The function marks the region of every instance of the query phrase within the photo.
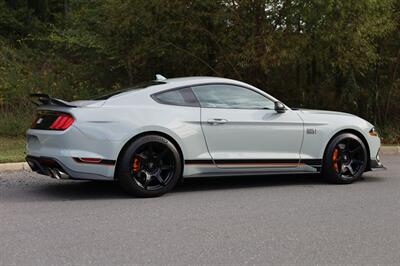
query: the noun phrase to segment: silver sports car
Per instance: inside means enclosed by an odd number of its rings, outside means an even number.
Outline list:
[[[181,178],[209,176],[260,175],[282,173],[318,173],[329,182],[346,184],[354,181],[366,171],[376,168],[382,168],[379,157],[380,140],[372,124],[354,115],[343,113],[317,110],[293,109],[263,91],[245,83],[229,79],[210,77],[194,77],[167,79],[158,74],[156,80],[90,100],[67,102],[41,94],[32,94],[32,99],[38,106],[37,117],[27,132],[27,155],[26,159],[33,171],[59,179],[117,180],[125,190],[137,196],[148,197],[161,195],[172,189]]]

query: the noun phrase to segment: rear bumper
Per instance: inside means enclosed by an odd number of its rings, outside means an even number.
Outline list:
[[[60,161],[55,158],[43,157],[27,156],[26,160],[31,169],[35,172],[39,174],[49,176],[53,178],[60,179],[66,179],[87,180],[113,180],[108,177],[102,175],[75,171],[69,168],[64,164]]]
[[[50,177],[58,179],[69,179],[70,177],[65,171],[63,167],[56,161],[53,159],[49,158],[39,157],[28,156],[25,158],[32,171],[33,171],[39,174],[44,175],[50,176]]]
[[[81,132],[78,128],[72,126],[64,131],[55,131],[30,129],[27,133],[27,143],[26,147],[27,161],[31,166],[32,170],[44,175],[53,176],[52,170],[63,170],[70,178],[75,179],[114,180],[115,165],[102,163],[95,164],[77,161],[76,158],[99,158],[105,161],[115,161],[119,143],[103,139],[99,139],[93,138]]]

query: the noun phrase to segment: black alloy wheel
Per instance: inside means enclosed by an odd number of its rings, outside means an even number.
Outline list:
[[[322,173],[324,178],[333,183],[344,184],[352,183],[360,177],[366,169],[368,161],[368,156],[366,148],[364,144],[360,138],[353,134],[345,133],[335,137],[330,143],[325,153],[323,169]]]
[[[132,177],[139,186],[146,190],[157,190],[163,187],[165,187],[174,175],[176,170],[176,163],[172,152],[166,145],[156,142],[151,142],[141,145],[132,157],[131,164],[131,173]]]
[[[129,192],[134,195],[142,197],[152,197],[159,196],[169,191],[175,186],[181,175],[182,169],[182,163],[179,153],[174,144],[164,137],[155,135],[148,135],[140,138],[133,142],[125,151],[118,166],[118,173],[117,177],[122,187]]]

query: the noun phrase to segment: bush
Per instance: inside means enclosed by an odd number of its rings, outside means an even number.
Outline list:
[[[30,126],[34,118],[34,112],[27,112],[24,110],[19,112],[15,111],[11,113],[10,112],[0,113],[0,137],[19,137],[24,136],[26,131]]]
[[[398,124],[394,124],[392,125],[388,125],[382,128],[378,128],[378,132],[379,132],[382,143],[387,144],[393,144],[400,145],[400,125]]]

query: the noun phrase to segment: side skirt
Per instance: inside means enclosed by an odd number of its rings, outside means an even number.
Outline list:
[[[185,176],[182,178],[189,178],[210,177],[217,177],[236,176],[260,176],[279,175],[283,175],[304,174],[318,174],[321,172],[311,171],[286,171],[288,172],[282,171],[270,171],[268,172],[223,172],[225,173],[217,172],[209,172]]]
[[[286,174],[319,173],[322,166],[322,160],[318,159],[309,159],[303,160],[293,159],[279,159],[257,160],[236,160],[216,160],[214,164],[214,160],[185,160],[185,166],[184,177],[218,176],[250,175],[267,175]]]

